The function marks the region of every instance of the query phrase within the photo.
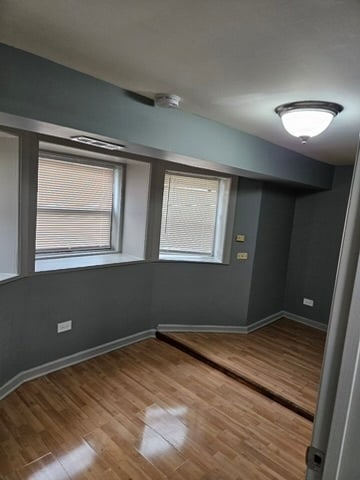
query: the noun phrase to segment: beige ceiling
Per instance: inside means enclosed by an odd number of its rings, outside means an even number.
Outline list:
[[[328,163],[349,164],[354,162],[360,124],[360,0],[81,0],[0,0],[0,41],[47,58],[120,86],[152,97],[157,92],[175,93],[184,98],[182,109],[210,118]],[[284,131],[273,109],[279,104],[298,100],[326,100],[341,103],[345,108],[325,133],[304,145]]]

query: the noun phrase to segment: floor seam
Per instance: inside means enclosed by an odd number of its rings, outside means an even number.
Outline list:
[[[200,353],[194,349],[175,339],[170,337],[164,333],[157,331],[156,336],[157,339],[187,354],[238,382],[259,393],[269,399],[277,403],[290,410],[294,413],[302,417],[311,422],[315,421],[312,413],[288,399],[272,391],[266,387],[226,367],[221,365],[215,361]]]

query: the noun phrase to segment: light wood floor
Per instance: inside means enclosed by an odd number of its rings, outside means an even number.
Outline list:
[[[169,333],[165,335],[179,342],[224,367],[286,399],[312,416],[315,412],[326,333],[287,319],[282,319],[270,325],[247,335],[206,333]]]
[[[119,480],[299,480],[305,478],[304,454],[310,439],[312,426],[310,422],[167,344],[154,339],[145,341],[26,383],[0,403],[0,479],[5,480]]]

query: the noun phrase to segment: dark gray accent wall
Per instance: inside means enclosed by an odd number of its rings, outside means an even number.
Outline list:
[[[352,167],[337,167],[332,191],[306,193],[279,185],[241,179],[239,185],[233,243],[230,265],[213,265],[161,262],[154,264],[153,277],[152,312],[153,324],[214,325],[249,325],[284,310],[317,322],[327,323],[330,308],[345,215],[352,174]],[[314,299],[316,305],[312,309],[302,305],[303,296]],[[250,255],[247,261],[236,261],[236,252],[245,251]],[[246,240],[243,244],[234,241],[236,233],[246,234]]]
[[[153,326],[160,324],[207,325],[246,325],[249,299],[251,288],[251,280],[262,194],[262,182],[255,181],[241,178],[239,182],[234,231],[234,238],[237,233],[242,233],[246,235],[246,243],[236,243],[233,238],[230,265],[202,264],[171,262],[159,262],[154,264],[153,275],[153,304],[152,308]],[[236,252],[245,251],[249,253],[249,261],[236,261]]]
[[[341,242],[352,175],[352,167],[336,167],[332,190],[324,192],[306,193],[298,195],[296,203],[290,251],[284,307],[286,311],[327,325],[328,322]],[[302,302],[304,297],[314,299],[314,307],[305,306]]]
[[[271,187],[259,181],[242,178],[239,183],[234,234],[246,234],[246,243],[232,243],[231,261],[229,265],[200,264],[162,262],[35,275],[0,285],[0,385],[24,370],[155,326],[159,323],[242,325],[278,312],[283,287],[289,241],[289,228],[293,203],[292,195],[279,187]],[[41,58],[4,45],[0,45],[0,121],[29,130],[49,127],[51,134],[62,136],[73,129],[153,149],[155,157],[174,161],[169,153],[191,158],[192,165],[224,171],[235,169],[238,175],[275,180],[321,189],[330,187],[334,170],[332,166],[321,163],[212,121],[183,111],[156,108],[120,88]],[[332,191],[300,195],[296,203],[295,220],[290,249],[285,305],[286,310],[325,323],[328,316],[349,186],[351,168],[337,168]],[[56,323],[73,319],[73,330],[60,335],[56,334]],[[303,295],[315,299],[315,308],[311,310],[301,305]],[[249,256],[248,261],[236,261],[236,252],[245,251]]]
[[[163,324],[218,325],[244,326],[283,310],[326,324],[328,317],[352,171],[351,167],[337,167],[332,191],[307,194],[291,191],[279,186],[242,178],[239,183],[230,265],[160,262],[63,272],[39,274],[0,285],[0,386],[22,371],[65,356]],[[56,334],[56,323],[73,319],[73,330],[60,335]],[[312,298],[316,301],[313,309],[302,306],[303,295]],[[250,256],[247,261],[236,261],[236,252],[245,251]],[[244,243],[234,242],[237,233],[247,235]],[[284,279],[288,260],[287,287]],[[295,214],[293,218],[294,203],[296,195]],[[284,288],[287,292],[283,304]]]
[[[283,310],[284,293],[285,289],[290,244],[293,222],[296,192],[277,185],[265,184],[263,190],[259,223],[256,245],[247,323],[249,324],[268,317]]]
[[[45,59],[5,45],[0,43],[1,68],[0,73],[0,122],[29,130],[34,129],[43,133],[44,125],[48,124],[54,127],[45,133],[61,136],[71,136],[69,129],[101,135],[133,145],[156,149],[151,156],[167,159],[169,153],[195,159],[198,167],[213,168],[215,164],[218,170],[233,169],[231,173],[248,177],[291,182],[314,188],[329,188],[332,181],[333,167],[218,123],[183,111],[174,109],[154,108],[149,100],[141,101],[134,95],[120,88]],[[18,124],[14,119],[10,116],[16,116]]]
[[[22,371],[26,365],[27,355],[25,350],[23,330],[26,308],[25,300],[27,288],[27,278],[0,285],[0,381],[0,387],[2,385]],[[36,333],[36,325],[29,338],[30,343]]]
[[[22,371],[86,349],[112,341],[150,328],[151,278],[151,264],[140,264],[115,267],[90,269],[70,272],[41,274],[4,284],[0,288],[0,386]],[[58,335],[56,329],[58,322],[72,319],[73,330]]]

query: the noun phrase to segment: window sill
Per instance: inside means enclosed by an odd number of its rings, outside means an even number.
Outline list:
[[[144,259],[139,257],[134,256],[121,253],[105,253],[107,254],[73,256],[58,258],[46,258],[36,259],[35,264],[35,272],[41,272],[63,270],[68,270],[98,266],[114,265],[124,263],[130,263],[144,261]]]
[[[200,263],[223,264],[224,262],[220,259],[216,257],[208,256],[204,255],[200,255],[172,254],[160,254],[159,261],[183,262]]]
[[[12,274],[6,273],[0,273],[0,282],[7,282],[5,281],[10,280],[18,277],[20,275],[13,273]]]

